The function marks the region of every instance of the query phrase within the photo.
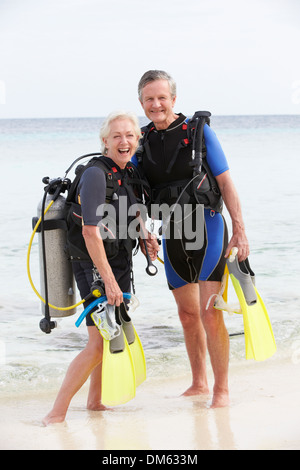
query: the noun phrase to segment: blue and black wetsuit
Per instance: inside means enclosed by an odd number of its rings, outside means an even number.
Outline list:
[[[205,207],[204,212],[204,246],[197,250],[187,250],[184,235],[176,237],[175,233],[171,231],[171,236],[163,239],[164,266],[170,290],[175,289],[190,283],[195,283],[199,281],[221,281],[224,271],[226,261],[224,257],[228,242],[228,233],[226,223],[221,213]],[[152,123],[147,127],[152,129],[147,135],[148,147],[148,152],[144,151],[142,158],[142,165],[144,173],[154,193],[169,185],[171,187],[173,182],[193,179],[193,170],[190,164],[192,148],[189,144],[178,146],[178,142],[187,142],[187,133],[185,123],[186,117],[180,113],[178,118],[165,130],[157,131]],[[205,123],[204,130],[204,137],[206,149],[206,161],[214,177],[218,176],[229,169],[226,158],[219,142],[213,130]],[[173,204],[175,199],[167,201],[159,201]],[[133,158],[133,163],[138,163]]]

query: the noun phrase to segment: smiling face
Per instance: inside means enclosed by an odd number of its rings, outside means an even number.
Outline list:
[[[135,152],[138,145],[139,137],[136,133],[133,122],[129,119],[125,118],[117,118],[111,122],[109,135],[105,138],[103,138],[103,141],[107,150],[106,156],[112,159],[121,169],[125,168],[126,164],[130,161]]]
[[[142,89],[142,95],[141,104],[147,117],[155,124],[156,129],[160,130],[167,129],[172,122],[176,120],[178,116],[172,111],[175,104],[176,98],[171,95],[169,84],[167,80],[160,79],[149,83]]]

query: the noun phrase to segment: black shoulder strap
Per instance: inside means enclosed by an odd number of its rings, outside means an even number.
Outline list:
[[[146,126],[142,127],[141,130],[142,136],[139,143],[139,146],[136,152],[136,157],[139,164],[142,164],[143,153],[145,152],[147,156],[147,157],[151,163],[155,164],[155,163],[152,158],[149,144],[148,140],[148,136],[151,131],[155,129],[155,128],[152,122]]]
[[[197,166],[201,166],[203,158],[205,158],[206,154],[206,150],[205,143],[203,135],[203,129],[205,124],[210,124],[210,119],[211,113],[207,111],[197,111],[191,119],[186,119],[183,125],[186,125],[188,139],[180,141],[165,173],[170,173],[170,172],[174,165],[180,150],[188,145],[192,144],[192,156],[193,160],[190,165],[194,166],[194,161],[196,150],[202,154],[200,156],[201,164]]]
[[[194,142],[196,140],[198,141],[200,136],[199,136],[198,132],[202,126],[203,128],[205,124],[211,125],[210,124],[210,119],[211,113],[207,111],[197,111],[193,116],[188,122],[187,129],[188,138],[190,142]],[[199,142],[197,142],[197,146],[199,146]],[[197,133],[199,137],[197,139]]]
[[[102,168],[106,175],[106,201],[107,203],[111,201],[113,193],[118,190],[119,184],[117,179],[111,166],[108,162],[104,156],[92,158],[86,165],[80,165],[76,168],[75,173],[76,175],[69,189],[67,198],[67,202],[75,202],[76,191],[81,177],[86,169],[95,166]]]
[[[207,111],[197,111],[189,121],[187,130],[188,136],[189,141],[192,142],[192,165],[196,173],[199,173],[201,170],[203,158],[205,157],[205,150],[206,150],[204,138],[204,128],[205,124],[210,125],[210,119],[211,113]]]
[[[93,166],[95,166],[99,167],[104,170],[104,171],[106,175],[106,203],[110,203],[111,199],[112,201],[113,194],[118,192],[120,184],[121,184],[116,175],[117,171],[116,167],[112,167],[108,160],[104,156],[99,159],[100,158],[96,158],[96,160],[93,164]]]

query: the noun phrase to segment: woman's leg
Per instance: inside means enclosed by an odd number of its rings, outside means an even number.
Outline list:
[[[43,420],[44,425],[63,422],[65,418],[70,402],[73,397],[86,381],[94,369],[102,363],[103,345],[103,341],[98,329],[94,326],[88,328],[89,340],[87,345],[83,351],[73,360],[68,369],[67,373],[52,409],[48,415]]]

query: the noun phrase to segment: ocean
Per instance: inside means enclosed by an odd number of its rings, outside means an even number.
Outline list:
[[[58,320],[58,327],[49,336],[39,330],[41,315],[40,302],[32,290],[27,277],[26,260],[28,245],[32,230],[32,217],[36,216],[37,206],[43,195],[42,177],[62,177],[72,161],[81,155],[100,151],[99,132],[102,118],[26,119],[0,120],[0,156],[2,168],[1,195],[1,229],[0,236],[1,258],[0,318],[0,399],[14,395],[56,392],[70,362],[84,346],[87,338],[85,324],[77,329],[74,322],[82,311],[80,307],[74,316]],[[265,303],[272,323],[280,357],[290,357],[293,362],[300,360],[300,295],[299,290],[300,266],[300,222],[299,215],[300,189],[299,181],[300,167],[300,116],[217,116],[212,118],[211,125],[218,137],[227,156],[232,176],[241,200],[245,224],[251,250],[250,261],[256,276],[256,285]],[[139,253],[134,259],[135,287],[140,306],[133,314],[133,320],[145,350],[149,379],[175,377],[190,373],[181,327],[172,295],[167,288],[162,264],[156,263],[159,271],[156,277],[147,277],[145,258]],[[230,363],[245,364],[244,335],[232,336],[243,331],[242,317],[225,313],[224,317],[231,337]],[[31,255],[31,272],[35,283],[39,288],[38,246],[35,238]],[[230,219],[225,210],[225,217],[231,230]],[[236,300],[234,293],[230,292],[234,304]]]

